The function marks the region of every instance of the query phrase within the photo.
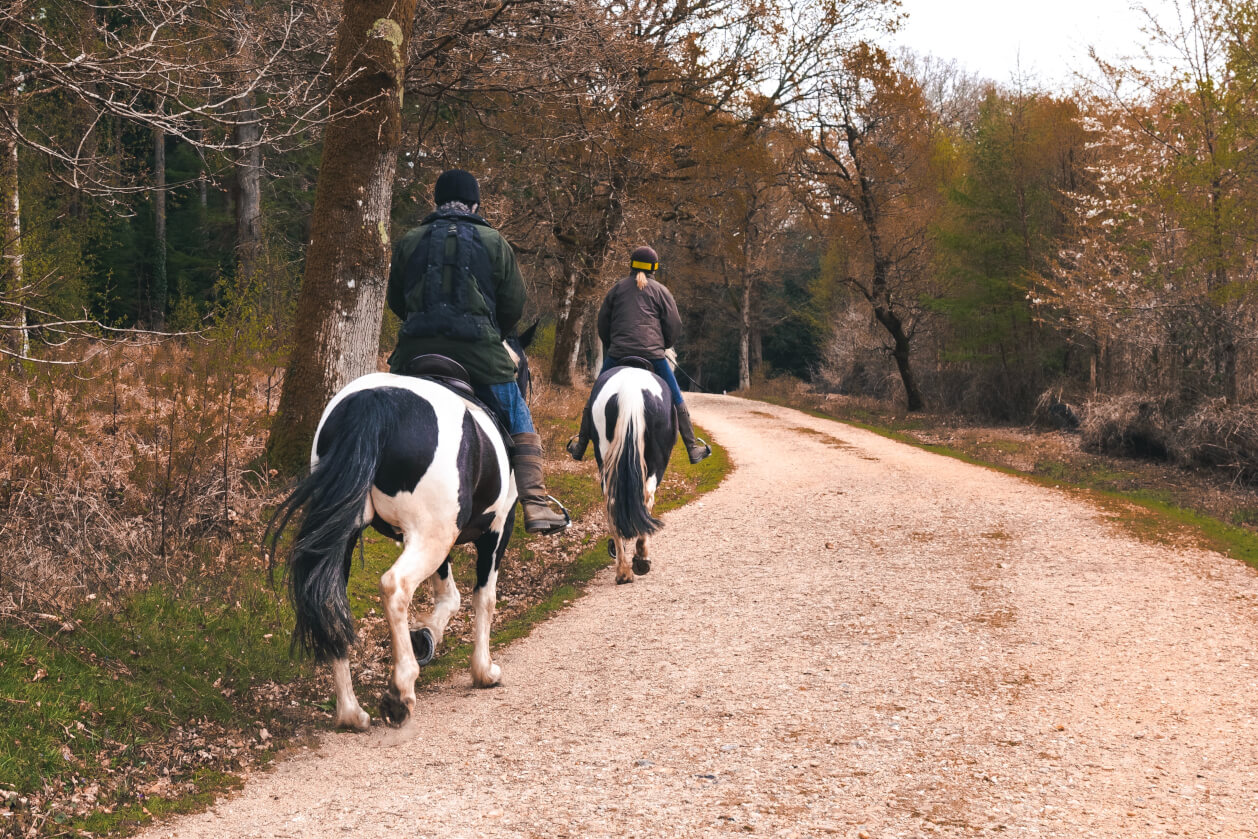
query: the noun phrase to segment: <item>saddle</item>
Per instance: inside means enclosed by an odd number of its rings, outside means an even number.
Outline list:
[[[617,360],[616,367],[630,367],[643,369],[654,373],[654,368],[651,362],[643,358],[635,356],[627,356]]]
[[[468,372],[460,363],[449,357],[437,354],[422,354],[414,357],[404,364],[398,371],[403,375],[431,380],[446,387],[464,397],[480,402],[473,389]]]
[[[514,446],[509,429],[509,421],[496,401],[490,403],[474,390],[467,371],[457,360],[438,354],[422,354],[414,357],[400,367],[399,374],[432,381],[447,388],[463,398],[483,408],[488,416],[492,418],[505,443],[509,454],[513,451]]]

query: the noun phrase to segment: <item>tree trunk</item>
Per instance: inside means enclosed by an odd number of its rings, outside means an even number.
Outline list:
[[[596,378],[601,368],[603,360],[603,350],[601,340],[598,336],[596,318],[589,315],[593,310],[592,306],[587,312],[584,334],[586,369],[587,376],[591,381]]]
[[[907,410],[911,412],[923,410],[924,404],[910,362],[910,340],[899,317],[886,307],[878,306],[874,309],[875,317],[889,333],[893,340],[893,356],[906,393]]]
[[[165,132],[161,127],[153,129],[155,187],[154,191],[155,255],[154,274],[150,294],[151,326],[158,330],[164,329],[167,295],[166,185]]]
[[[852,156],[857,177],[859,208],[869,242],[873,266],[871,283],[868,289],[861,288],[871,305],[876,319],[887,330],[893,341],[893,355],[906,393],[907,411],[922,411],[924,404],[910,364],[910,339],[901,319],[892,308],[888,285],[892,263],[882,245],[880,224],[882,220],[880,209],[872,191],[872,184],[863,169],[858,151],[862,144],[854,126],[846,126],[847,144]]]
[[[14,351],[24,358],[29,358],[30,352],[28,323],[23,301],[22,287],[24,282],[20,206],[20,196],[17,137],[0,132],[0,246],[0,255],[4,256],[0,268],[0,295],[14,304],[16,311],[15,322],[19,328],[15,332]],[[16,126],[17,109],[12,105],[8,122]]]
[[[234,128],[234,142],[239,148],[234,170],[234,204],[236,228],[236,257],[237,279],[246,282],[253,278],[261,247],[261,201],[262,153],[259,143],[261,128],[257,120],[253,94],[249,93],[243,100],[241,112],[237,115],[240,121]]]
[[[346,0],[333,54],[333,77],[337,80],[330,103],[331,118],[326,128],[305,271],[298,302],[292,352],[268,449],[277,468],[293,474],[304,463],[324,404],[350,380],[376,369],[390,252],[389,227],[392,189],[401,137],[401,100],[407,50],[417,0]]]
[[[246,90],[241,97],[232,139],[236,149],[235,153],[233,194],[236,229],[236,276],[239,283],[247,283],[253,278],[261,248],[261,182],[262,176],[261,125],[257,117],[255,93],[247,88],[249,81],[248,72],[254,63],[252,41],[245,35],[241,35],[235,43],[244,72],[238,84]],[[241,12],[246,17],[253,11],[253,3],[245,0],[238,5]]]
[[[750,277],[744,273],[740,311],[739,334],[739,391],[749,390],[751,386],[750,346],[751,340],[751,298],[752,282]]]
[[[575,380],[575,373],[588,304],[584,297],[584,279],[580,270],[565,271],[567,282],[563,301],[557,318],[555,344],[551,363],[550,376],[552,382],[559,385],[572,386]]]

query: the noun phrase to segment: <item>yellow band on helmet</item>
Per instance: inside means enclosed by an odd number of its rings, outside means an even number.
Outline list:
[[[652,272],[658,269],[658,263],[645,262],[634,260],[631,263],[631,268],[644,271]]]

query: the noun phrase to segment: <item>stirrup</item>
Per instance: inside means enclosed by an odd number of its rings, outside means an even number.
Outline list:
[[[565,449],[572,459],[578,461],[582,461],[586,452],[582,451],[579,454],[575,449],[575,444],[578,442],[580,435],[576,434],[571,437],[565,445]],[[586,447],[588,448],[589,442],[587,441]]]
[[[687,446],[687,454],[691,464],[694,465],[712,455],[712,450],[710,446],[704,439],[696,437],[696,444],[702,444],[704,451],[697,459],[694,455],[689,446]]]
[[[564,518],[563,523],[537,530],[529,530],[528,525],[528,517],[526,513],[525,517],[525,531],[533,535],[547,535],[559,532],[569,527],[572,521],[571,516],[568,510],[564,505],[551,495],[542,496],[560,508]],[[521,498],[520,503],[523,511],[525,506],[525,502]]]

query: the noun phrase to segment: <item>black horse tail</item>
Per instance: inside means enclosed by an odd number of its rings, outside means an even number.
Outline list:
[[[622,537],[627,539],[654,534],[663,527],[663,522],[652,515],[646,504],[646,492],[647,466],[645,460],[645,407],[641,389],[631,386],[617,392],[618,408],[617,422],[604,461],[603,481],[609,518],[613,526]]]
[[[313,470],[278,507],[269,529],[271,554],[274,558],[278,542],[293,515],[304,508],[301,524],[287,561],[288,586],[296,620],[290,651],[302,650],[313,653],[316,661],[344,658],[356,637],[346,589],[354,547],[364,526],[363,515],[384,444],[397,421],[389,401],[379,392],[367,389],[349,395],[329,413],[320,433],[320,442],[326,447]]]

